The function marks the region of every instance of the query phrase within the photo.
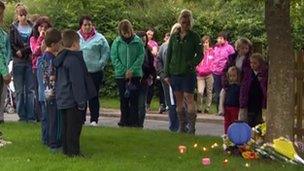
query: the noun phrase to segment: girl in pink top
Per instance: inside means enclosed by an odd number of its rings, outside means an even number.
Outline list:
[[[213,49],[210,46],[210,40],[211,40],[209,36],[204,36],[201,41],[203,46],[204,56],[204,57],[201,62],[197,65],[196,69],[197,77],[197,78],[198,100],[197,98],[198,106],[198,112],[201,113],[203,104],[203,98],[205,87],[206,89],[207,95],[206,106],[204,112],[205,113],[209,113],[210,108],[212,100],[212,96],[213,82],[214,82],[212,74],[214,55]]]
[[[33,28],[33,36],[31,36],[30,41],[30,45],[32,53],[32,66],[33,70],[37,69],[37,60],[42,54],[42,50],[41,50],[45,35],[46,30],[52,26],[50,22],[48,17],[44,16],[38,18]]]
[[[214,87],[213,85],[215,97],[215,103],[217,104],[217,108],[218,108],[219,102],[219,95],[222,88],[222,77],[224,68],[227,62],[228,58],[229,55],[234,53],[235,51],[233,47],[228,43],[227,38],[227,34],[223,32],[220,32],[218,35],[217,39],[217,43],[214,48],[214,54],[213,69]]]

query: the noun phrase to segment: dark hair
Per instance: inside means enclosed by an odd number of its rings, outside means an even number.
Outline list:
[[[1,0],[0,3],[0,9],[5,10],[5,5]]]
[[[211,37],[207,35],[203,36],[201,40],[203,46],[203,44],[207,39],[209,42],[209,46],[211,47],[212,46]]]
[[[50,28],[46,31],[45,40],[44,38],[45,45],[48,47],[52,47],[50,46],[54,43],[57,43],[61,41],[62,37],[61,36],[61,32],[54,28]]]
[[[35,24],[33,28],[33,36],[37,38],[37,36],[38,38],[40,34],[38,30],[38,27],[45,23],[48,25],[48,28],[52,27],[52,25],[50,21],[49,17],[45,16],[42,16],[38,18],[35,22]]]
[[[228,41],[228,33],[224,31],[220,31],[222,32],[218,33],[217,37],[223,37],[224,39],[224,40]]]
[[[80,38],[78,34],[73,30],[65,30],[62,34],[62,40],[63,46],[68,48],[72,47],[73,43],[78,42],[79,42]]]
[[[170,37],[170,32],[166,32],[165,35],[166,36]]]
[[[147,47],[148,41],[148,37],[146,33],[147,32],[142,31],[138,31],[137,30],[136,35],[141,38],[144,37],[146,38],[146,42],[144,46]]]
[[[79,27],[80,29],[83,24],[84,20],[92,21],[92,17],[87,15],[83,16],[79,19]]]

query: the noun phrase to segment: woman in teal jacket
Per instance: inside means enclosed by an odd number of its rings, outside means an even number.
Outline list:
[[[111,58],[115,73],[116,81],[118,86],[120,99],[120,104],[121,116],[120,121],[118,124],[119,126],[140,127],[139,118],[138,106],[139,88],[140,82],[142,75],[142,67],[144,59],[144,46],[141,39],[137,36],[134,33],[132,25],[129,20],[122,20],[118,26],[118,31],[119,35],[114,41],[111,48]]]
[[[83,16],[79,21],[80,30],[78,32],[80,39],[80,46],[83,53],[84,60],[90,76],[92,77],[97,93],[96,97],[89,100],[89,105],[90,113],[91,117],[90,122],[92,126],[96,126],[98,122],[100,104],[99,106],[99,98],[98,94],[103,78],[103,70],[110,55],[110,49],[107,41],[103,35],[97,32],[93,26],[92,19],[90,16]]]

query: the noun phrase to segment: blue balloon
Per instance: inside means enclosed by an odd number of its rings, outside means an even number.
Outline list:
[[[245,144],[250,140],[251,136],[251,127],[245,122],[241,121],[237,121],[235,122],[229,126],[227,132],[229,140],[236,145],[241,145]]]

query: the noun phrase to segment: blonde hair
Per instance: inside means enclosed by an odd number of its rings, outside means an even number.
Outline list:
[[[133,36],[134,32],[133,27],[130,21],[126,19],[125,19],[121,21],[120,21],[118,25],[118,33],[121,37],[123,32],[128,32],[130,31]]]
[[[247,45],[249,48],[249,53],[253,52],[252,51],[252,46],[253,46],[251,41],[247,38],[243,37],[239,38],[235,43],[235,49],[238,51],[240,47],[240,46],[245,45]]]
[[[260,65],[263,65],[265,62],[263,55],[259,53],[254,53],[250,56],[250,60],[254,59],[258,61]]]
[[[226,75],[228,79],[228,82],[231,83],[232,81],[230,79],[230,75],[232,72],[236,72],[237,76],[237,83],[240,83],[240,73],[236,66],[233,66],[229,67],[229,68],[226,74]]]
[[[181,24],[179,23],[175,23],[172,27],[170,33],[170,35],[172,35],[176,33],[180,32]]]
[[[181,23],[181,20],[182,18],[186,18],[190,20],[190,29],[192,29],[194,22],[193,16],[191,11],[187,9],[183,9],[180,14],[178,18],[178,23]]]

